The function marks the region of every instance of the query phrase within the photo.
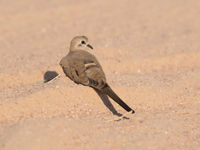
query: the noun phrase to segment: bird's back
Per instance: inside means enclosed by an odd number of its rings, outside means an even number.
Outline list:
[[[83,50],[76,50],[78,51],[71,52],[61,60],[60,64],[61,64],[65,67],[70,66],[76,64],[77,66],[78,67],[82,65],[84,65],[86,74],[87,74],[87,77],[92,79],[94,80],[99,79],[103,79],[105,82],[106,78],[104,72],[100,64],[96,58],[95,56],[88,52]]]

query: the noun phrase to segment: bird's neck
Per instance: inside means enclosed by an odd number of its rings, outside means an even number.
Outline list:
[[[72,45],[71,45],[69,50],[71,51],[69,52],[72,52],[76,50],[76,48]]]

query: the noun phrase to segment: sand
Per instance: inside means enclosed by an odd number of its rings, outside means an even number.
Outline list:
[[[3,0],[0,3],[0,103],[0,150],[7,150],[62,150],[71,149],[80,150],[87,149],[108,150],[113,149],[122,150],[198,150],[200,146],[200,43],[200,19],[200,0],[175,0],[171,1],[155,0],[111,0],[107,1],[55,0],[23,0],[19,1]],[[128,115],[129,119],[124,119],[120,121],[113,121],[114,116],[93,89],[75,84],[64,76],[58,64],[61,58],[67,54],[70,40],[77,35],[85,35],[89,37],[90,43],[95,49],[91,52],[99,59],[106,74],[108,82],[113,89],[122,99],[137,112],[133,115]],[[62,76],[51,82],[43,83],[44,75],[48,71],[56,72]],[[127,113],[114,102],[110,100],[117,111],[122,114]]]

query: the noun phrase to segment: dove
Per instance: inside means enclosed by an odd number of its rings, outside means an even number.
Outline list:
[[[131,108],[113,91],[109,85],[106,80],[105,74],[99,62],[94,55],[88,52],[94,48],[89,44],[88,38],[85,36],[75,36],[71,41],[70,45],[69,52],[66,56],[61,59],[60,63],[59,63],[63,70],[66,76],[77,84],[80,84],[84,86],[88,86],[94,89],[99,92],[107,95],[111,98],[123,108],[128,112],[134,113],[135,111]]]

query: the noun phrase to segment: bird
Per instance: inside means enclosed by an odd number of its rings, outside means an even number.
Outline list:
[[[71,41],[69,51],[67,55],[61,59],[60,63],[59,64],[61,67],[66,76],[77,84],[80,84],[84,86],[88,86],[94,89],[99,92],[107,95],[111,98],[129,113],[135,113],[135,111],[131,108],[113,91],[108,83],[107,83],[104,71],[103,71],[102,67],[99,62],[94,55],[90,53],[90,50],[93,50],[93,48],[89,43],[88,37],[84,36],[75,36]]]

